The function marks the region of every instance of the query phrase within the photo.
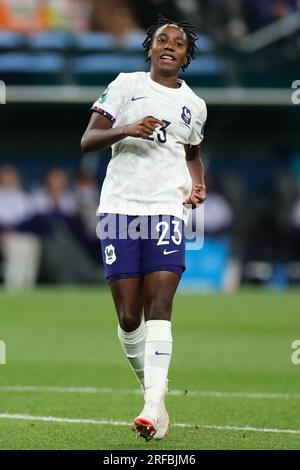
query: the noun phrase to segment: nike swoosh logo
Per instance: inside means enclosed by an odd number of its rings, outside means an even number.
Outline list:
[[[166,255],[174,253],[180,251],[178,250],[167,251],[166,248],[163,252],[164,255]]]
[[[132,96],[131,101],[135,101],[141,99],[148,98],[144,96],[141,97],[134,98],[134,96],[133,98]]]
[[[154,353],[157,355],[171,355],[168,353],[161,353],[157,351]]]

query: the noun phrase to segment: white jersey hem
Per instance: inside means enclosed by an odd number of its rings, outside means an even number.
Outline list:
[[[117,214],[131,216],[150,216],[167,215],[174,216],[184,221],[184,223],[186,226],[188,221],[189,215],[189,209],[183,206],[182,205],[182,209],[177,206],[176,207],[171,205],[166,210],[162,210],[161,206],[156,208],[149,208],[149,204],[144,211],[140,206],[137,208],[132,210],[127,208],[126,210],[119,207],[118,209],[114,208],[105,205],[100,203],[100,205],[98,206],[96,214],[98,215],[105,213]]]

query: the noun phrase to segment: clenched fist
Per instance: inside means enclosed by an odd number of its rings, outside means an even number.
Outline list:
[[[192,189],[191,195],[184,201],[184,204],[188,204],[197,207],[205,201],[206,197],[206,189],[205,185],[201,184],[196,184]]]
[[[124,135],[139,138],[147,138],[152,135],[157,127],[164,127],[165,123],[158,119],[152,116],[148,116],[132,124],[126,125],[124,127]]]

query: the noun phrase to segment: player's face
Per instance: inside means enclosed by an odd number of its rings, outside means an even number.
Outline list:
[[[186,63],[187,48],[188,44],[186,35],[182,29],[175,25],[164,25],[155,32],[151,48],[149,52],[151,59],[152,65],[157,71],[163,75],[173,75],[179,72],[180,68]]]

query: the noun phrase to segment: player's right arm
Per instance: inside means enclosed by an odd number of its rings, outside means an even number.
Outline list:
[[[147,138],[152,135],[156,127],[165,125],[163,122],[151,116],[148,116],[134,123],[118,127],[113,127],[113,122],[104,116],[96,112],[94,112],[91,117],[87,128],[81,140],[81,148],[84,153],[102,150],[127,137],[143,138]]]

